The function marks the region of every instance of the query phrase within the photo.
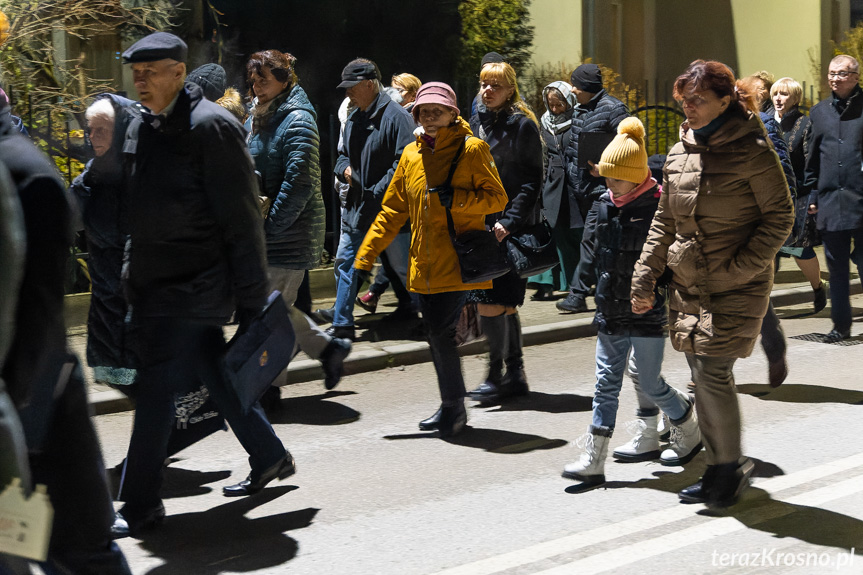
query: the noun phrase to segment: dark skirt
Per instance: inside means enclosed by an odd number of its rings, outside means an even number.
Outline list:
[[[480,303],[494,305],[503,305],[509,307],[517,307],[523,305],[526,291],[527,279],[522,279],[515,271],[511,271],[506,274],[493,280],[493,288],[485,290],[472,290],[468,293],[467,302]]]

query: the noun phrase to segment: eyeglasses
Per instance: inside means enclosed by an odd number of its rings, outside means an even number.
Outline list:
[[[436,119],[443,115],[447,110],[440,108],[434,108],[426,106],[420,106],[417,112],[417,115],[422,118],[425,117],[433,119]]]
[[[845,79],[852,75],[858,74],[857,72],[847,71],[837,71],[833,72],[829,72],[827,76],[829,78],[834,78]]]

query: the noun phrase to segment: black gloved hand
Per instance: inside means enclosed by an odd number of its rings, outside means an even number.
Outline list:
[[[249,328],[253,321],[261,314],[261,310],[254,308],[238,308],[235,315],[238,322],[238,328],[236,333],[239,334],[245,333]]]
[[[429,193],[436,193],[442,206],[450,209],[452,208],[454,191],[451,186],[439,186],[434,188],[429,189]]]

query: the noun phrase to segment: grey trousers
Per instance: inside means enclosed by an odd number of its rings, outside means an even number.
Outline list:
[[[305,270],[298,270],[275,267],[268,267],[269,290],[279,290],[289,310],[291,323],[296,337],[296,345],[310,357],[318,360],[332,338],[319,328],[316,323],[302,312],[293,306],[300,286],[302,282]],[[297,351],[295,346],[294,354]]]
[[[732,370],[737,358],[728,358],[701,356],[687,353],[686,358],[691,370],[692,380],[695,384],[695,402],[703,444],[706,450],[708,465],[714,465],[737,462],[742,455],[741,444],[741,423],[738,400]]]

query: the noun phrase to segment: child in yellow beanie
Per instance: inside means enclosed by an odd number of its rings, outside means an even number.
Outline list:
[[[602,154],[598,168],[600,176],[605,177],[608,190],[592,208],[595,225],[585,228],[583,242],[594,247],[592,254],[581,254],[596,275],[596,312],[594,322],[598,328],[596,355],[596,385],[593,403],[593,420],[586,435],[577,442],[584,449],[578,461],[565,466],[563,476],[590,484],[599,484],[605,482],[604,467],[609,441],[615,428],[619,394],[628,362],[630,375],[635,383],[639,402],[637,430],[632,440],[614,451],[614,457],[626,461],[639,461],[658,458],[663,465],[683,465],[701,449],[700,435],[694,410],[687,394],[670,387],[660,373],[667,332],[667,317],[664,288],[657,288],[653,302],[630,301],[630,287],[634,266],[640,256],[659,202],[661,187],[650,175],[645,147],[645,130],[638,118],[628,117],[619,124],[618,133]],[[673,426],[671,443],[661,452],[657,427],[660,407],[667,414]]]

